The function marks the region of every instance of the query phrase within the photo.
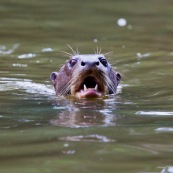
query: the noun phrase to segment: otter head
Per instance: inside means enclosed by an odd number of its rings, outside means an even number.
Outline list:
[[[68,62],[61,68],[59,72],[52,72],[50,76],[50,78],[53,84],[55,89],[56,95],[63,96],[71,95],[77,98],[94,98],[103,97],[109,94],[115,94],[116,92],[117,87],[120,81],[121,77],[119,73],[113,70],[111,66],[103,54],[87,54],[85,55],[76,55],[72,56]]]

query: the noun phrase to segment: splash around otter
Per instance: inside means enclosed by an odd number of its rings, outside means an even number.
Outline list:
[[[50,78],[54,86],[55,90],[57,96],[72,96],[72,97],[81,99],[82,98],[100,98],[110,94],[115,94],[119,83],[121,78],[121,75],[112,68],[109,62],[108,62],[103,54],[75,54],[70,57],[69,61],[68,61],[63,65],[59,71],[60,72],[52,72],[50,76]]]

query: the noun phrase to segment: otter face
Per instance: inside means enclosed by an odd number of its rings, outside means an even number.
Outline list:
[[[103,54],[93,54],[89,55],[88,54],[84,55],[76,55],[72,56],[68,62],[62,67],[58,73],[56,72],[52,72],[50,76],[50,78],[54,86],[56,93],[56,95],[65,96],[69,95],[73,96],[77,98],[94,98],[103,97],[108,94],[115,94],[116,92],[117,87],[120,81],[121,77],[119,73],[113,70],[111,66],[104,56]]]

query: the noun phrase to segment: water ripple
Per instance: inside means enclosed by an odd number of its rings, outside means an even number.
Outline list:
[[[47,95],[54,95],[54,91],[51,85],[47,85],[43,84],[35,83],[30,80],[26,79],[9,78],[0,78],[0,83],[3,83],[0,86],[0,91],[6,91],[20,89],[24,90],[28,93],[32,93]]]
[[[26,54],[23,54],[18,56],[19,59],[31,58],[36,57],[36,54],[30,53]]]
[[[155,131],[160,132],[173,132],[173,128],[169,127],[161,127],[156,129],[155,130]]]
[[[146,115],[157,116],[172,116],[173,114],[173,112],[167,112],[153,111],[139,111],[134,114],[142,115]]]
[[[53,51],[52,48],[44,48],[40,51],[45,52],[52,52]]]
[[[18,48],[19,44],[14,44],[11,49],[7,49],[7,47],[2,45],[0,45],[0,54],[6,55],[11,54],[15,51],[16,48]]]
[[[110,142],[115,142],[115,140],[107,138],[108,137],[96,134],[90,134],[92,135],[88,135],[84,136],[83,135],[75,136],[70,136],[62,137],[58,138],[61,140],[70,141],[79,141],[94,142],[101,142],[105,143]]]

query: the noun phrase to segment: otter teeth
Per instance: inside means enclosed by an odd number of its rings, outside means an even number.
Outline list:
[[[84,85],[84,90],[86,93],[87,89],[87,88],[85,84]]]
[[[98,84],[96,84],[95,89],[97,92],[98,88]]]
[[[98,91],[98,84],[96,84],[94,89],[97,91]],[[88,91],[87,90],[87,88],[85,84],[84,85],[84,92]]]

